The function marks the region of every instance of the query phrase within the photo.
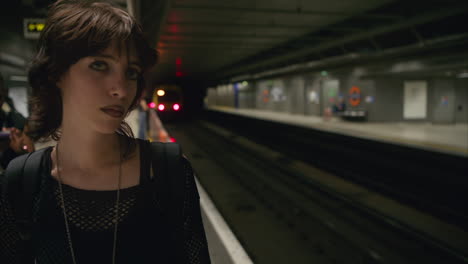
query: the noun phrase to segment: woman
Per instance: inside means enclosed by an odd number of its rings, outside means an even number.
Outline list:
[[[9,129],[9,142],[8,146],[0,155],[0,166],[2,171],[7,167],[10,161],[16,157],[25,153],[33,152],[35,148],[34,143],[31,139],[27,134],[28,130],[28,126],[26,123],[24,126],[24,130],[22,131],[14,127]]]
[[[147,102],[143,96],[140,100],[139,106],[138,108],[139,112],[138,119],[139,125],[138,134],[138,138],[145,139],[147,138],[147,128],[148,120],[147,115],[149,108],[147,104]]]
[[[21,257],[28,254],[38,263],[209,263],[207,245],[200,214],[199,199],[190,165],[187,160],[181,159],[180,164],[184,177],[182,186],[184,192],[180,221],[171,221],[167,213],[173,205],[164,197],[169,187],[162,181],[152,186],[155,199],[150,200],[143,190],[149,190],[143,180],[151,174],[149,142],[134,139],[123,118],[138,105],[144,83],[142,74],[156,62],[156,52],[145,42],[140,26],[124,11],[105,3],[92,3],[88,1],[58,1],[50,7],[45,29],[41,35],[38,54],[30,70],[29,77],[33,92],[31,103],[30,134],[34,139],[52,137],[58,144],[45,150],[37,175],[40,179],[40,188],[33,201],[32,214],[34,221],[31,234],[31,247],[20,246],[22,237],[15,222],[15,209],[8,196],[13,190],[4,191],[0,204],[0,263],[19,263]],[[159,178],[156,167],[155,177]]]

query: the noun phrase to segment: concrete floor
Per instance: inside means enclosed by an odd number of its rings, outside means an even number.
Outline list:
[[[261,119],[297,125],[358,137],[371,139],[398,144],[411,146],[429,150],[464,156],[468,157],[468,124],[461,124],[445,125],[441,124],[401,122],[393,123],[374,123],[344,121],[338,118],[332,118],[326,121],[322,117],[312,116],[296,115],[285,113],[252,109],[239,109],[224,107],[210,107],[209,109]]]

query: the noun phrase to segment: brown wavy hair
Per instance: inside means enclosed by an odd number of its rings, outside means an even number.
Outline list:
[[[62,100],[60,91],[56,84],[63,74],[74,64],[83,57],[95,55],[104,50],[115,41],[129,49],[131,45],[135,47],[143,72],[147,70],[156,63],[157,53],[148,43],[140,26],[133,17],[123,10],[106,2],[70,0],[59,0],[50,6],[45,27],[39,39],[37,54],[29,70],[29,82],[32,88],[32,96],[29,102],[31,111],[29,122],[30,129],[28,135],[35,140],[51,138],[58,141],[61,135],[59,130],[62,120]],[[127,114],[137,106],[145,84],[142,73],[137,82],[137,92]],[[123,121],[117,132],[132,138],[134,137],[129,125]]]

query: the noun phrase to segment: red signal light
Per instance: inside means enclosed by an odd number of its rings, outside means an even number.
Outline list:
[[[171,137],[170,138],[170,142],[174,142],[172,143],[176,142],[175,138]]]
[[[173,106],[173,110],[177,111],[180,110],[180,105],[178,104],[174,104]]]
[[[157,106],[156,105],[154,102],[152,102],[148,104],[149,107],[153,109]]]
[[[180,27],[179,29],[178,25],[174,25],[176,24],[172,25],[169,27],[169,31],[172,33],[178,33],[180,31]]]
[[[165,107],[163,104],[159,104],[158,106],[158,110],[160,111],[164,111]]]

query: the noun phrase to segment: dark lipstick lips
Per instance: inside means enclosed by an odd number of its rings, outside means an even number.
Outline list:
[[[119,106],[111,106],[107,107],[101,108],[101,112],[102,111],[107,114],[115,118],[119,118],[123,116],[124,110],[123,112],[123,107]]]

